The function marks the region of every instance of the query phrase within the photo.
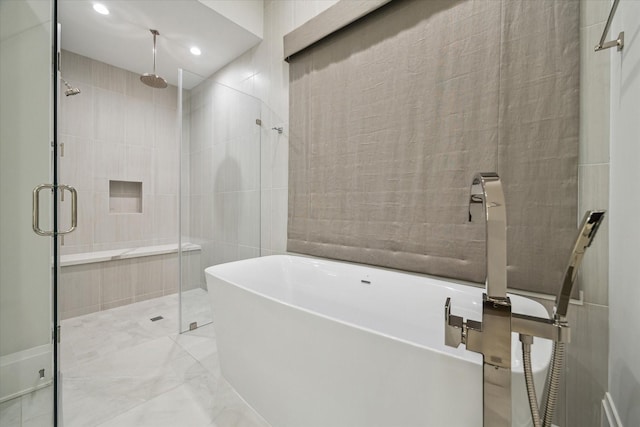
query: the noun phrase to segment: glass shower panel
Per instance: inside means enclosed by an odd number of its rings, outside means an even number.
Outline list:
[[[0,2],[0,117],[0,425],[31,425],[54,426],[56,392],[53,385],[56,377],[55,348],[52,333],[55,322],[54,276],[56,269],[53,237],[38,236],[32,229],[32,189],[41,184],[47,184],[39,196],[39,228],[53,233],[53,194],[50,188],[54,184],[53,129],[54,105],[54,83],[52,66],[54,1],[6,1]]]
[[[183,70],[181,91],[182,97],[181,194],[180,200],[181,230],[181,332],[213,321],[213,317],[207,292],[204,270],[207,266],[260,256],[261,170],[261,104],[258,99],[232,88]]]

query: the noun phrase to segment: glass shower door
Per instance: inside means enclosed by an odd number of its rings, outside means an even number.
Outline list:
[[[30,1],[0,0],[0,418],[3,426],[55,425],[56,409],[55,380],[56,376],[55,347],[52,335],[55,323],[54,319],[55,239],[37,235],[32,228],[32,222],[37,224],[42,230],[53,231],[54,203],[51,188],[45,186],[38,197],[40,216],[32,217],[33,189],[40,184],[54,185],[54,161],[52,145],[54,139],[54,84],[56,75],[53,66],[55,1]]]
[[[211,322],[214,318],[207,290],[204,269],[213,265],[261,256],[261,131],[264,127],[261,120],[261,104],[260,99],[182,69],[180,92],[181,96],[182,120],[180,208],[181,270],[180,293],[181,321],[180,330],[185,331]]]

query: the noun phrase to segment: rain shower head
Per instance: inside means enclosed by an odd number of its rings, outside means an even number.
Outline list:
[[[161,77],[154,73],[145,73],[139,77],[144,84],[153,88],[160,88],[158,89],[166,88],[168,85],[165,79]]]
[[[158,30],[149,29],[153,36],[153,73],[145,73],[139,77],[144,84],[153,88],[166,88],[167,84],[166,80],[156,74],[156,38],[159,34]]]
[[[67,88],[64,92],[65,95],[68,96],[72,96],[81,93],[80,89],[76,87],[72,87],[65,79],[61,79]]]

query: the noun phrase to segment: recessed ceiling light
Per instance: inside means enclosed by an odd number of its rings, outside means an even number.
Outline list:
[[[102,4],[98,3],[96,3],[93,5],[93,9],[97,12],[103,15],[108,15],[109,13],[109,9],[108,11],[107,7]]]
[[[190,52],[194,55],[198,56],[201,55],[201,50],[197,47],[195,46],[190,48]]]

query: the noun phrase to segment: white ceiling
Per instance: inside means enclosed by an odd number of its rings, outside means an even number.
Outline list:
[[[110,11],[109,15],[100,15],[93,10],[94,0],[61,0],[59,4],[59,18],[61,25],[61,48],[66,50],[137,73],[151,73],[153,69],[153,39],[149,29],[157,29],[160,34],[157,39],[156,72],[174,86],[178,84],[178,67],[206,78],[261,41],[260,37],[197,0],[100,0]],[[184,80],[183,86],[188,89],[197,84],[197,79]],[[199,56],[194,56],[189,51],[192,46],[198,46],[203,53]]]

